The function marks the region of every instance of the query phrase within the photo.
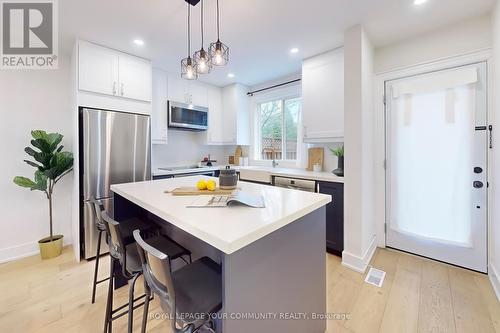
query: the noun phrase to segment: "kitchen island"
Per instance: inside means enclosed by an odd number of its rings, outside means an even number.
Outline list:
[[[325,210],[325,205],[331,201],[331,196],[243,182],[238,182],[238,187],[246,193],[263,196],[266,208],[252,208],[244,206],[236,206],[224,208],[187,208],[196,198],[191,196],[173,196],[164,192],[183,186],[193,186],[202,176],[113,185],[111,189],[115,194],[115,218],[119,221],[135,215],[147,214],[149,218],[160,224],[168,235],[192,251],[194,260],[202,256],[209,256],[221,264],[223,275],[223,308],[219,316],[221,324],[216,331],[245,333],[256,332],[298,332],[323,333],[327,327],[323,316],[326,312]]]

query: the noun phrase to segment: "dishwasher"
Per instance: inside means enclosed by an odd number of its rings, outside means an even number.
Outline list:
[[[278,187],[286,188],[305,191],[310,192],[316,192],[316,181],[312,180],[297,179],[293,178],[281,177],[274,176],[274,185]]]

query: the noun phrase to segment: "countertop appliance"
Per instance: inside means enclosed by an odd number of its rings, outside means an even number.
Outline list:
[[[296,179],[292,178],[280,177],[275,176],[274,179],[274,185],[278,187],[280,187],[311,192],[316,192],[316,181],[312,180]]]
[[[102,201],[106,210],[112,214],[113,202],[110,186],[114,184],[151,180],[150,137],[150,117],[146,115],[100,110],[88,108],[80,108],[79,113],[80,169],[80,216],[82,257],[87,259],[95,256],[97,244],[97,230],[95,226],[95,218],[91,198]],[[108,251],[104,243],[101,249],[102,253]]]
[[[172,128],[182,129],[187,130],[202,131],[208,129],[208,108],[200,106],[196,106],[191,104],[187,104],[170,101],[168,101],[168,126]]]
[[[226,166],[224,170],[220,170],[219,179],[219,185],[221,189],[228,190],[232,190],[236,188],[238,180],[238,176],[235,169],[231,169],[230,166]]]

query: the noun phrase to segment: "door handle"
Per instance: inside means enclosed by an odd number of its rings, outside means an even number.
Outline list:
[[[473,183],[473,187],[479,189],[483,187],[485,185],[480,181],[474,181]]]

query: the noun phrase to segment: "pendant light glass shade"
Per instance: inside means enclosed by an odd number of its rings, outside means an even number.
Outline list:
[[[208,52],[204,50],[204,0],[201,0],[201,49],[194,53],[193,58],[196,63],[196,69],[198,74],[206,74],[210,72],[212,67],[211,59]]]
[[[210,44],[209,49],[209,55],[211,59],[213,65],[217,66],[221,66],[226,65],[229,61],[229,48],[224,44],[220,40],[220,17],[219,4],[219,0],[217,0],[217,38],[218,36],[217,42]]]
[[[218,66],[222,66],[226,65],[229,61],[229,48],[219,40],[217,42],[213,43],[211,43],[209,50],[210,56],[212,60],[212,64]]]
[[[182,59],[181,64],[181,77],[188,80],[195,80],[198,78],[198,74],[196,68],[196,64],[193,59],[189,56],[186,58]]]
[[[188,20],[187,18],[188,25],[187,29],[188,33],[188,54],[187,58],[182,59],[181,62],[181,77],[188,80],[195,80],[199,77],[198,76],[196,68],[196,61],[190,56],[191,52],[190,43],[190,5],[188,2]]]

